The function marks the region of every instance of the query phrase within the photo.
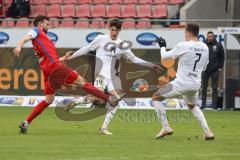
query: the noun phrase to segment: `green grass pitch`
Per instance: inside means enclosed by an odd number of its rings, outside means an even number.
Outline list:
[[[119,110],[115,118],[110,125],[109,130],[113,132],[114,136],[107,136],[99,134],[98,130],[102,123],[104,116],[89,121],[81,122],[68,122],[58,119],[55,115],[54,108],[49,108],[34,121],[30,127],[28,135],[19,135],[18,123],[23,120],[33,108],[21,107],[0,107],[0,159],[3,160],[116,160],[160,160],[206,160],[240,160],[240,112],[231,112],[223,111],[219,112],[209,111],[204,111],[206,117],[212,130],[215,134],[215,140],[210,142],[203,140],[203,134],[199,125],[189,111],[167,111],[170,117],[171,125],[174,130],[174,134],[163,139],[157,140],[153,137],[160,131],[160,123],[153,119],[149,118],[144,118],[145,114],[154,115],[154,110]]]

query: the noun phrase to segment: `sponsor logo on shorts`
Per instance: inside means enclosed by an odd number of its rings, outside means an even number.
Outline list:
[[[9,35],[8,34],[4,32],[0,32],[0,44],[6,44],[7,43],[9,39]]]
[[[54,33],[52,32],[48,32],[47,34],[50,39],[55,43],[58,41],[58,36]]]
[[[156,41],[157,35],[154,34],[149,32],[146,32],[139,34],[136,39],[137,42],[142,45],[146,46],[150,46],[154,44],[155,42],[156,44]]]
[[[86,41],[89,43],[91,43],[98,35],[105,34],[101,32],[93,32],[89,33],[86,37]]]

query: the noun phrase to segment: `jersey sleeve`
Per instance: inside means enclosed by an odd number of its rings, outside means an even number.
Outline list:
[[[100,45],[101,41],[102,37],[101,39],[102,36],[101,35],[97,36],[88,46],[88,49],[92,51],[96,50]]]
[[[135,56],[131,50],[129,49],[125,49],[123,52],[123,57],[127,59],[131,59],[130,58]]]
[[[161,50],[161,55],[162,59],[172,58],[175,59],[179,57],[188,52],[187,48],[185,47],[184,43],[180,43],[176,45],[172,50],[168,51],[167,52],[165,47],[162,47]]]
[[[31,30],[26,34],[32,36],[34,40],[38,35],[39,33],[38,28],[35,28]]]
[[[152,67],[155,65],[149,62],[145,61],[142,59],[134,55],[132,51],[130,49],[126,49],[123,53],[123,57],[127,59],[136,64],[137,64],[148,67],[152,68]]]

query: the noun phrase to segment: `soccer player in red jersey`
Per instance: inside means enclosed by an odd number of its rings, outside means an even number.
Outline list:
[[[66,57],[64,56],[60,58],[58,57],[58,53],[56,48],[53,42],[47,37],[47,32],[50,27],[49,18],[45,16],[39,15],[33,20],[34,28],[25,36],[19,41],[17,47],[12,51],[17,58],[20,55],[23,45],[29,41],[32,41],[34,51],[37,57],[42,71],[44,76],[44,89],[45,99],[36,106],[34,108],[26,120],[19,125],[20,133],[26,134],[29,125],[32,121],[35,118],[46,108],[53,102],[55,95],[56,90],[60,88],[63,85],[69,85],[73,84],[78,86],[87,92],[108,102],[113,106],[122,98],[123,94],[115,97],[110,97],[98,89],[94,87],[91,83],[88,82],[82,77],[74,70],[66,66],[62,61],[64,61]]]

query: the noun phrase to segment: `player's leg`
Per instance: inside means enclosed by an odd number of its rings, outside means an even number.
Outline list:
[[[188,105],[189,110],[193,113],[194,116],[197,120],[202,128],[204,132],[204,136],[205,140],[212,140],[214,139],[214,135],[213,134],[209,128],[207,122],[203,113],[196,105],[197,95],[199,93],[195,92],[190,92],[186,94],[183,97],[185,101]]]
[[[100,130],[101,132],[102,133],[108,135],[112,135],[112,133],[108,131],[108,127],[111,121],[114,117],[116,113],[119,106],[119,103],[122,103],[122,99],[121,101],[119,101],[117,105],[114,107],[112,107],[108,102],[106,105],[107,112],[103,123]],[[122,90],[114,90],[109,93],[112,95],[117,95],[122,93]]]
[[[173,131],[171,127],[169,125],[167,118],[166,109],[165,111],[165,106],[163,104],[163,100],[166,98],[168,98],[175,95],[173,87],[174,87],[173,84],[169,83],[159,89],[152,97],[152,103],[156,110],[158,118],[162,125],[162,129],[160,131],[155,137],[156,138],[162,138],[167,135],[172,135]]]
[[[20,131],[20,133],[26,134],[28,129],[28,127],[31,123],[38,115],[42,113],[42,111],[46,108],[53,102],[55,95],[56,94],[50,94],[52,95],[47,95],[45,96],[45,100],[42,101],[34,107],[32,111],[28,116],[26,120],[19,125]]]
[[[121,100],[124,95],[125,94],[110,96],[106,94],[102,91],[95,87],[89,82],[87,82],[84,78],[79,75],[77,77],[72,83],[80,87],[84,90],[90,94],[92,94],[92,95],[102,99],[107,102],[108,102],[113,106],[114,106]],[[72,73],[74,73],[73,71]]]
[[[114,117],[116,113],[119,106],[119,103],[122,103],[122,101],[123,100],[119,101],[117,105],[113,107],[108,103],[106,105],[107,112],[105,117],[104,121],[100,130],[101,133],[108,135],[112,135],[112,133],[108,131],[108,127],[111,121]],[[121,81],[119,77],[117,77],[112,80],[107,81],[109,82],[105,82],[106,84],[106,89],[109,91],[110,95],[117,96],[115,95],[119,95],[123,93],[121,83]]]
[[[105,106],[106,102],[105,101],[92,95],[85,95],[87,96],[76,98],[75,98],[68,103],[64,108],[67,112],[68,111],[72,109],[76,106],[80,104],[92,103],[93,105],[97,104],[95,105],[104,104]],[[95,78],[94,85],[95,87],[102,91],[104,91],[106,88],[107,82],[105,81],[103,76],[98,76]]]
[[[107,89],[107,83],[108,83],[106,79],[103,76],[99,75],[95,77],[95,80],[93,85],[97,88],[105,93],[105,92]],[[92,95],[90,95],[86,97],[89,102],[90,102],[94,105],[106,105],[106,102],[99,98]]]
[[[88,93],[89,93],[106,101],[108,101],[109,97],[108,95],[107,95],[103,92],[95,87],[89,82],[86,81],[83,77],[79,75],[75,72],[70,73],[72,74],[76,74],[78,75],[68,76],[67,82],[68,81],[69,81],[78,86],[79,87],[80,87]],[[74,78],[71,78],[72,77]]]
[[[60,88],[62,84],[68,86],[73,84],[76,85],[84,90],[89,93],[97,97],[102,99],[107,102],[108,102],[113,106],[115,106],[118,101],[121,100],[123,95],[118,95],[114,97],[111,96],[111,97],[95,87],[90,83],[88,82],[82,77],[76,71],[65,65],[59,65],[49,76],[49,81],[52,82],[50,85],[52,88],[56,90]]]
[[[209,74],[205,72],[203,72],[202,75],[202,86],[201,84],[202,88],[202,100],[201,109],[204,109],[206,106],[207,92],[209,78]]]
[[[20,131],[20,133],[26,134],[27,132],[28,127],[29,125],[32,121],[34,119],[46,108],[53,102],[55,95],[55,90],[50,87],[49,79],[48,77],[44,77],[44,88],[45,100],[42,101],[34,107],[32,111],[28,116],[26,120],[19,125]]]
[[[212,108],[216,110],[218,108],[217,104],[218,92],[218,84],[219,76],[220,72],[218,71],[215,72],[211,74],[211,79],[212,93]]]

